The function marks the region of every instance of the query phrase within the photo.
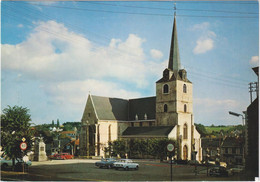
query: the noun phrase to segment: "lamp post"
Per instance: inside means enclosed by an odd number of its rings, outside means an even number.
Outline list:
[[[239,117],[240,115],[242,118],[242,125],[245,125],[245,117],[241,114],[240,114],[233,112],[229,111],[229,114],[232,115]],[[244,136],[245,143],[243,149],[243,163],[245,163],[245,150],[246,140],[246,136]],[[247,135],[247,129],[245,129],[245,133],[246,131],[245,135]],[[246,112],[242,112],[245,114],[246,114]]]
[[[206,151],[206,158],[207,172],[207,177],[208,175],[208,165],[209,161],[208,163],[210,157],[209,152],[209,148],[207,148]]]
[[[240,115],[242,118],[242,125],[244,125],[245,121],[244,123],[245,119],[245,117],[241,114],[236,113],[231,111],[229,111],[229,114],[232,115],[239,117]]]

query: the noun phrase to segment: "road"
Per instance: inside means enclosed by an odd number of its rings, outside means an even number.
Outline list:
[[[43,181],[109,181],[170,181],[170,164],[166,163],[160,163],[159,161],[135,160],[140,164],[139,170],[129,170],[129,171],[109,169],[100,169],[95,167],[94,164],[97,160],[83,159],[75,159],[71,160],[57,160],[41,162],[33,162],[32,166],[30,167],[29,172],[24,173],[20,172],[20,173],[15,172],[1,171],[2,180],[8,180],[12,181],[16,180]],[[194,166],[184,165],[173,165],[173,180],[176,181],[238,181],[242,178],[238,176],[222,177],[207,177],[205,167],[198,167],[199,174],[195,175],[194,170]]]

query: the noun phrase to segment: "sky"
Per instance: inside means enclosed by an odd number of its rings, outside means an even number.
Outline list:
[[[1,110],[7,107],[16,105],[29,108],[33,124],[50,123],[59,119],[60,123],[76,121],[81,121],[88,94],[126,99],[155,96],[155,82],[159,80],[168,64],[174,9],[174,1],[149,2],[129,1],[125,2],[119,1],[81,1],[59,2],[55,1],[43,2],[33,2],[1,1]],[[176,17],[181,66],[187,70],[187,77],[193,84],[193,100],[194,122],[206,125],[236,125],[242,123],[242,119],[228,114],[228,110],[242,114],[250,103],[250,96],[248,90],[248,83],[257,81],[257,77],[251,68],[259,65],[259,20],[258,16],[259,8],[257,1],[185,2],[176,1]]]

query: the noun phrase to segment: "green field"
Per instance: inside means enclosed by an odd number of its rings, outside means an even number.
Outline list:
[[[233,128],[234,130],[235,128],[235,126],[219,126],[221,127],[215,126],[205,126],[205,128],[208,134],[209,132],[209,134],[213,132],[213,131],[218,132],[222,131],[221,130],[225,131],[229,131],[228,130]]]

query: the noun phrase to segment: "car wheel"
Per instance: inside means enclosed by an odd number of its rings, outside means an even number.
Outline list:
[[[128,172],[129,168],[127,165],[125,169],[126,170],[127,170]]]
[[[138,170],[139,168],[139,166],[136,166],[135,170]]]

